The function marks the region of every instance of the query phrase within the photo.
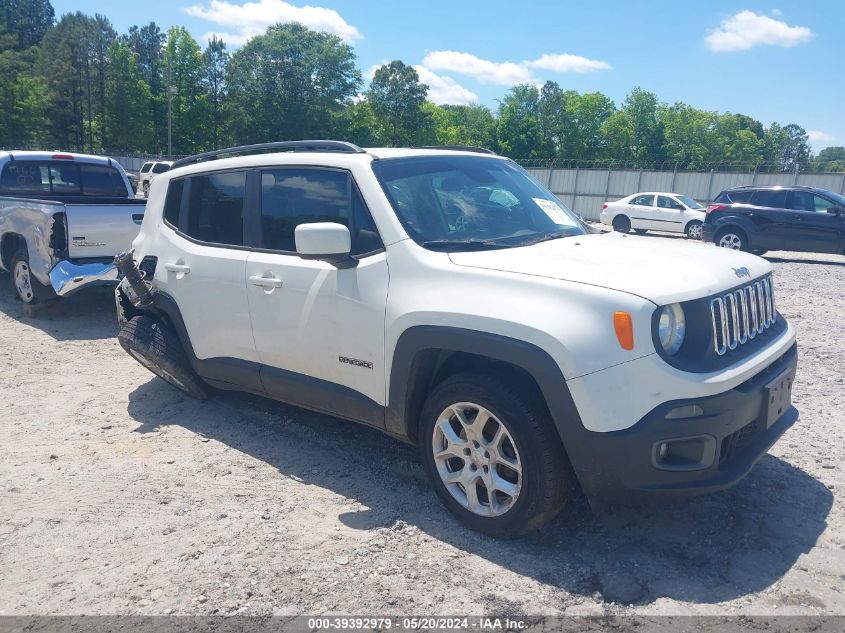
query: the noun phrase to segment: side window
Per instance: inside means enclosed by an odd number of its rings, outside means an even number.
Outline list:
[[[816,195],[813,195],[813,199],[814,201],[812,210],[816,212],[822,212],[826,213],[831,207],[838,206],[834,202]]]
[[[190,181],[187,226],[182,230],[185,234],[199,241],[225,245],[242,246],[244,242],[243,237],[243,219],[246,173],[241,171],[217,173],[191,177]]]
[[[119,171],[111,167],[103,165],[81,164],[80,168],[82,180],[82,191],[84,195],[97,195],[126,197],[128,194],[124,181]]]
[[[169,184],[164,206],[163,218],[170,225],[176,229],[179,225],[179,218],[184,188],[185,179],[172,180]]]
[[[352,255],[361,254],[380,249],[382,245],[373,221],[348,173],[340,170],[299,168],[262,170],[261,183],[261,217],[262,247],[269,249],[295,253],[295,229],[300,223],[335,222],[349,227],[352,235]]]
[[[170,166],[165,163],[155,163],[152,169],[152,173],[158,174],[163,173],[169,171]]]
[[[788,207],[795,210],[811,212],[815,211],[813,198],[814,198],[813,194],[805,191],[794,191],[790,193]]]
[[[153,164],[148,162],[143,165],[140,170],[140,173],[147,173],[150,169],[152,165]]]
[[[753,193],[751,200],[751,203],[756,206],[772,208],[786,208],[786,191],[780,190],[760,190]]]
[[[41,193],[50,194],[50,182],[49,169],[47,165],[28,161],[14,161],[6,164],[0,177],[0,191],[6,195]]]
[[[750,203],[750,201],[754,192],[752,191],[738,191],[727,194],[729,202],[733,203],[746,204]]]
[[[654,206],[654,195],[640,195],[632,199],[629,204],[640,206]]]
[[[661,208],[677,210],[680,210],[684,208],[680,203],[673,199],[669,197],[665,196],[657,196],[657,206]]]

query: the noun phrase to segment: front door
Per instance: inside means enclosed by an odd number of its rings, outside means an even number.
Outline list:
[[[794,250],[823,253],[838,253],[842,252],[845,235],[845,217],[839,214],[828,212],[839,205],[834,202],[809,191],[791,191],[789,199],[789,205],[793,211],[795,218],[793,222],[796,246]]]
[[[249,254],[244,276],[252,322],[252,330],[262,365],[261,378],[267,393],[288,402],[382,426],[385,397],[384,351],[384,322],[388,285],[388,270],[385,251],[369,213],[349,173],[343,170],[301,167],[262,169],[260,204],[260,249]],[[305,260],[297,256],[293,232],[298,224],[329,221],[343,224],[350,228],[355,266],[340,267],[321,261]]]
[[[676,200],[668,196],[657,195],[657,199],[655,223],[655,229],[672,232],[683,232],[685,223],[685,219],[684,215],[685,207]]]

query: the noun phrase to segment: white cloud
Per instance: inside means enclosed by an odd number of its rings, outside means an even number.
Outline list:
[[[188,14],[213,23],[227,30],[223,32],[207,33],[206,38],[214,34],[233,46],[241,46],[251,37],[264,33],[269,26],[278,23],[298,22],[314,30],[335,34],[345,42],[350,44],[364,37],[359,30],[344,20],[336,10],[308,5],[298,7],[282,0],[258,0],[241,4],[237,4],[223,0],[211,0],[208,4],[198,4],[189,6],[184,9]]]
[[[568,72],[583,73],[611,69],[610,65],[606,62],[571,54],[544,54],[536,60],[517,62],[496,62],[480,58],[470,53],[446,50],[429,52],[422,61],[422,66],[433,70],[448,71],[472,77],[481,83],[508,87],[523,83],[539,84],[540,80],[534,74],[533,69],[564,73]]]
[[[835,141],[836,137],[832,135],[822,131],[814,130],[808,130],[807,133],[810,141],[814,142],[830,142]]]
[[[468,105],[478,102],[478,96],[461,85],[451,77],[438,75],[429,69],[421,65],[413,66],[419,76],[420,82],[428,86],[428,99],[439,105]]]
[[[544,54],[536,60],[524,63],[529,67],[537,69],[541,69],[564,73],[565,72],[573,72],[581,74],[601,70],[610,70],[612,67],[608,63],[603,61],[590,59],[582,56],[570,54]]]
[[[785,22],[747,10],[744,10],[722,21],[718,28],[712,30],[705,37],[706,46],[713,52],[742,51],[760,45],[768,45],[784,47],[792,47],[809,40],[813,37],[812,31],[807,27],[790,25]]]
[[[511,62],[494,62],[482,59],[469,53],[453,51],[434,51],[426,55],[422,62],[425,67],[434,70],[450,71],[472,77],[482,83],[487,84],[509,86],[525,83],[535,83],[536,79],[531,71],[523,65]]]

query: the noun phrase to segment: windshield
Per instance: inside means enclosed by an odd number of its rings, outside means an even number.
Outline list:
[[[689,197],[684,195],[678,195],[677,199],[687,206],[688,208],[693,209],[701,209],[705,208],[701,204]]]
[[[832,191],[821,189],[824,194],[830,198],[838,205],[845,207],[845,197]]]
[[[491,157],[447,156],[424,156],[373,161],[372,167],[400,220],[412,239],[424,246],[438,250],[500,248],[524,245],[543,240],[582,234],[586,232],[576,215],[514,163]]]

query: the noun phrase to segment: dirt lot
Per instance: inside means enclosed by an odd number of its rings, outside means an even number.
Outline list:
[[[0,290],[0,614],[421,614],[714,614],[845,614],[845,336],[845,257],[778,254],[773,254],[780,309],[799,329],[800,365],[794,398],[802,417],[739,487],[713,496],[613,511],[595,518],[580,498],[548,528],[518,542],[497,542],[466,530],[444,512],[426,483],[414,449],[365,428],[256,398],[227,394],[201,404],[184,397],[134,362],[118,346],[110,291],[78,294],[41,319],[24,318],[4,276]]]

